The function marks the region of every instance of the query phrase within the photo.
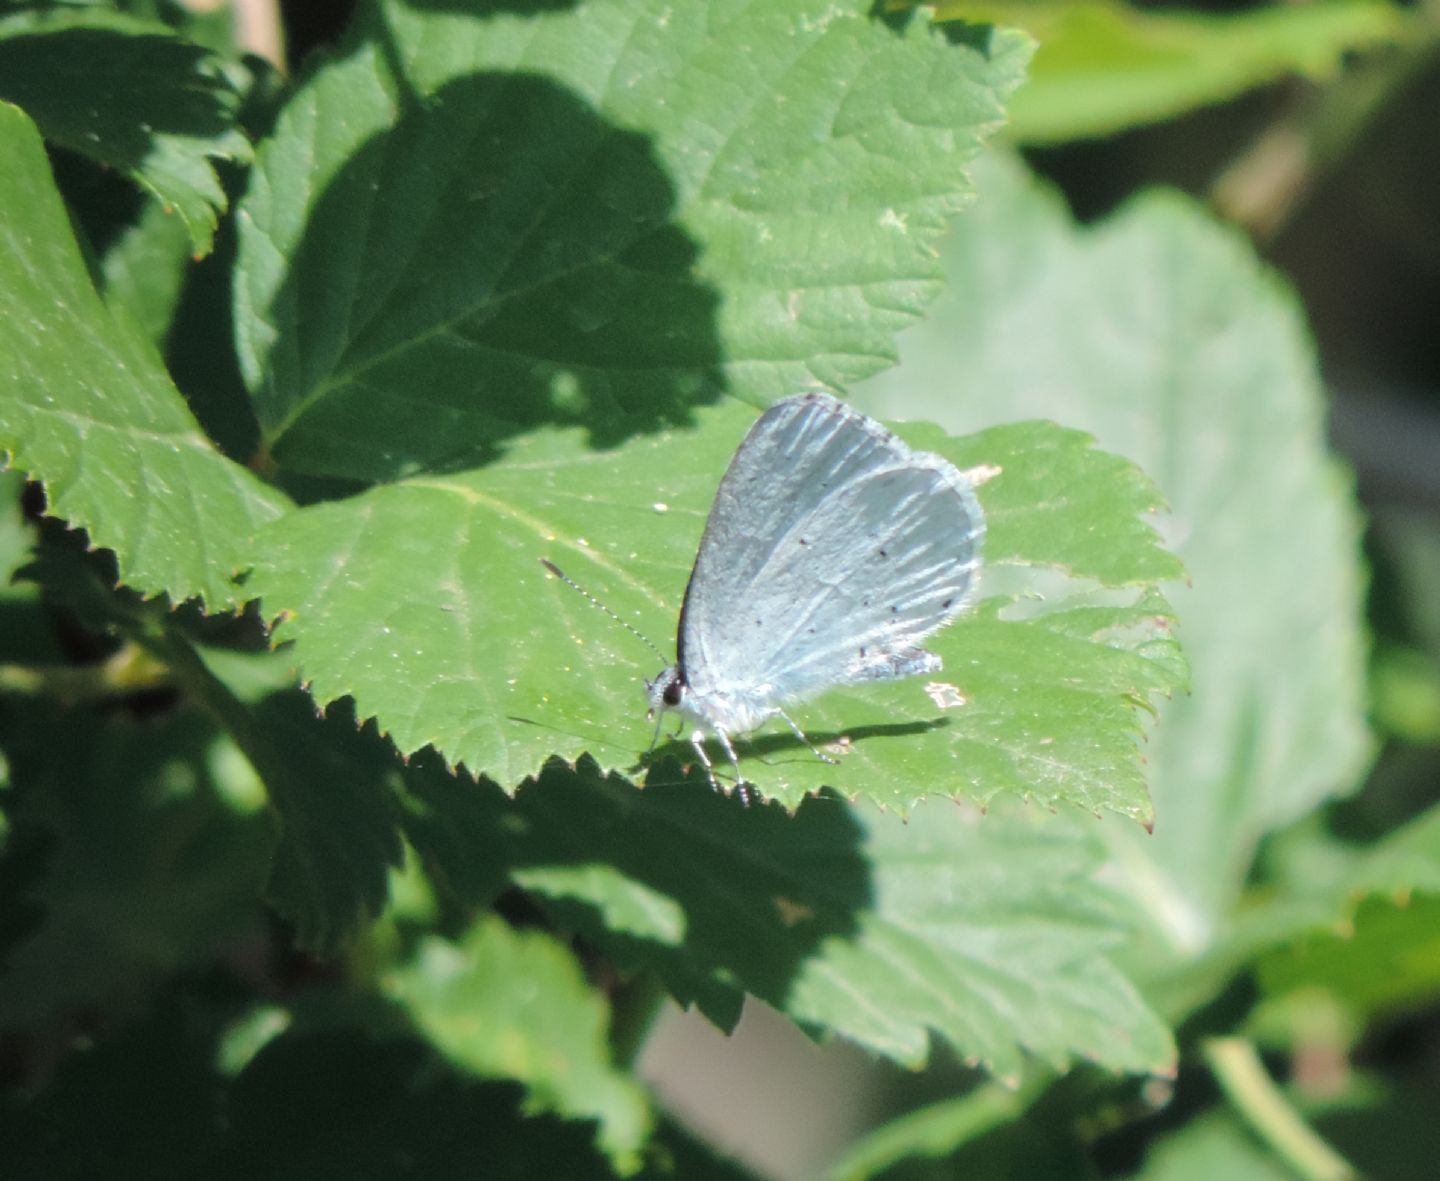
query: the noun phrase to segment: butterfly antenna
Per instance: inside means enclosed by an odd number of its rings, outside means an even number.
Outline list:
[[[671,659],[647,637],[596,597],[566,574],[552,562],[545,558],[539,559],[547,570],[579,594],[642,642],[664,662],[668,664]]]

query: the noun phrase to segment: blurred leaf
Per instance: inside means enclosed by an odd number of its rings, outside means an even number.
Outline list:
[[[536,1178],[602,1178],[614,1175],[614,1166],[600,1155],[591,1126],[540,1111],[521,1084],[475,1080],[436,1061],[433,1048],[389,1032],[369,1035],[343,1022],[316,1029],[309,1020],[267,1043],[235,1082],[226,1108],[225,1137],[207,1168],[195,1174],[220,1179],[347,1177],[353,1179],[392,1178],[401,1172],[419,1177],[483,1177],[488,1181],[531,1181]],[[648,1143],[644,1180],[675,1177],[684,1181],[741,1181],[748,1176],[666,1121]],[[323,998],[311,998],[306,1017],[325,1016]]]
[[[262,535],[249,590],[260,595],[320,702],[352,694],[361,716],[374,716],[404,754],[432,744],[448,759],[509,785],[535,773],[551,753],[571,760],[588,750],[607,768],[632,768],[655,732],[644,716],[644,678],[660,671],[640,643],[541,567],[552,556],[622,617],[651,633],[672,628],[708,506],[725,466],[754,414],[732,404],[706,413],[699,433],[671,432],[600,455],[580,449],[572,432],[540,431],[517,442],[503,461],[469,472],[410,480],[290,514]],[[993,525],[986,543],[990,565],[1049,566],[1087,581],[1057,584],[1021,602],[1001,594],[927,643],[945,659],[947,672],[928,687],[913,681],[834,690],[796,714],[812,740],[844,751],[839,766],[823,763],[786,731],[741,744],[742,772],[766,794],[790,804],[826,784],[903,810],[925,794],[953,794],[984,802],[1004,793],[1116,810],[1147,822],[1151,814],[1137,757],[1138,706],[1182,684],[1185,673],[1170,628],[1168,605],[1154,590],[1098,590],[1093,583],[1144,588],[1180,572],[1141,515],[1159,500],[1150,482],[1128,464],[1093,449],[1086,436],[1033,422],[958,441],[915,427],[906,436],[966,467],[990,463],[1003,471],[978,490]],[[661,748],[692,760],[688,742]]]
[[[200,595],[214,611],[244,600],[231,578],[244,561],[245,543],[255,527],[283,511],[284,498],[217,452],[201,432],[148,344],[113,320],[92,288],[54,185],[39,136],[22,112],[0,103],[0,248],[0,447],[10,452],[12,465],[44,483],[50,512],[87,531],[93,543],[116,551],[122,580],[145,595],[168,594],[174,602]]]
[[[1233,1178],[1248,1181],[1296,1181],[1297,1174],[1265,1146],[1229,1112],[1220,1111],[1203,1115],[1156,1141],[1149,1150],[1143,1167],[1127,1176],[1132,1181],[1212,1181],[1216,1178]]]
[[[422,943],[414,962],[389,974],[388,989],[442,1054],[455,1064],[480,1077],[518,1080],[526,1086],[531,1107],[575,1118],[591,1118],[600,1122],[599,1143],[623,1172],[634,1172],[651,1121],[643,1089],[611,1064],[606,1037],[607,1013],[570,952],[546,933],[516,931],[497,918],[485,917],[477,922],[459,946],[433,937]]]
[[[1396,601],[1386,604],[1396,617],[1397,639],[1415,645],[1440,661],[1440,523],[1433,516],[1402,505],[1386,505],[1378,508],[1372,522],[1371,537],[1384,562],[1393,569],[1393,583],[1399,590]]]
[[[528,1181],[532,1178],[600,1178],[612,1175],[586,1126],[526,1110],[523,1090],[517,1085],[471,1081],[444,1067],[429,1048],[412,1038],[372,1038],[350,1025],[319,1032],[288,1032],[269,1041],[233,1082],[216,1071],[212,998],[188,994],[123,1031],[65,1059],[48,1087],[27,1102],[0,1104],[0,1162],[12,1178],[203,1177],[217,1181],[295,1181],[324,1177],[379,1181],[405,1175],[421,1177],[484,1177],[489,1181]],[[693,1164],[706,1157],[673,1133],[666,1134]],[[710,1168],[680,1177],[733,1179],[733,1171]],[[138,1071],[146,1085],[133,1085]]]
[[[1412,744],[1440,744],[1440,659],[1414,649],[1389,646],[1377,652],[1372,672],[1373,713],[1377,728]]]
[[[977,170],[983,200],[958,225],[943,260],[953,283],[928,325],[902,340],[902,366],[856,394],[872,410],[896,405],[961,431],[1026,414],[1045,414],[1094,432],[1100,444],[1132,459],[1153,476],[1173,509],[1159,524],[1194,584],[1172,592],[1192,676],[1192,693],[1167,704],[1145,751],[1157,817],[1153,839],[1122,826],[1102,827],[1116,861],[1111,871],[1147,917],[1148,938],[1133,954],[1146,977],[1184,979],[1190,962],[1224,938],[1259,838],[1356,785],[1371,753],[1365,719],[1358,523],[1347,480],[1324,450],[1322,401],[1311,348],[1292,295],[1258,264],[1249,246],[1179,197],[1159,193],[1141,198],[1095,228],[1076,228],[1056,199],[1003,157]]]
[[[249,142],[234,124],[241,96],[226,75],[221,60],[199,46],[177,38],[167,27],[99,9],[13,16],[0,24],[0,99],[24,108],[49,141],[128,175],[183,224],[196,257],[209,253],[219,215],[228,202],[212,162],[219,158],[247,164],[251,155]]]
[[[549,421],[584,425],[595,445],[610,446],[636,433],[688,422],[692,407],[727,392],[758,406],[815,383],[839,384],[887,365],[896,329],[914,320],[938,290],[934,248],[947,220],[971,195],[964,164],[1003,120],[1002,100],[1019,82],[1030,44],[1020,34],[995,32],[978,45],[953,40],[918,20],[899,33],[862,10],[802,0],[674,5],[661,0],[589,0],[520,15],[489,9],[486,16],[396,2],[379,6],[380,21],[298,90],[261,153],[241,210],[236,337],[267,447],[281,465],[311,473],[381,479],[490,460],[513,437]]]
[[[1320,1132],[1355,1166],[1358,1176],[1393,1181],[1429,1181],[1440,1153],[1440,1121],[1435,1120],[1435,1112],[1440,1109],[1440,1087],[1425,1055],[1416,1055],[1414,1060],[1404,1053],[1392,1057],[1384,1074],[1374,1080],[1380,1093],[1346,1110],[1334,1110],[1317,1119]]]
[[[209,1046],[201,1022],[188,1021],[173,998],[163,997],[142,1019],[122,1025],[108,1036],[89,1039],[92,1044],[62,1056],[47,1086],[20,1102],[0,1103],[0,1162],[7,1178],[39,1178],[134,1177],[169,1178],[216,1175],[204,1167],[217,1135],[221,1090],[208,1054]]]
[[[933,1035],[1002,1078],[1016,1079],[1027,1052],[1058,1068],[1083,1057],[1113,1070],[1167,1072],[1175,1064],[1169,1035],[1106,955],[1126,933],[1117,898],[1097,876],[1105,851],[1095,832],[1019,806],[982,816],[939,801],[915,810],[908,823],[870,807],[845,808],[833,795],[807,800],[793,816],[775,805],[748,807],[708,790],[698,774],[685,781],[665,781],[666,764],[639,793],[618,777],[602,778],[586,763],[575,774],[555,763],[514,799],[415,768],[409,776],[422,823],[410,832],[433,871],[453,883],[447,867],[463,848],[473,858],[510,865],[514,879],[549,900],[549,911],[624,968],[648,967],[682,1004],[696,1003],[721,1026],[733,1026],[748,991],[812,1030],[845,1036],[910,1066],[923,1064]],[[429,839],[450,818],[465,838],[453,851]]]
[[[1399,42],[1406,34],[1405,16],[1397,6],[1372,0],[1333,0],[1319,3],[1258,5],[1244,11],[1226,13],[1146,9],[1116,0],[1065,2],[943,0],[936,7],[936,19],[1017,25],[1039,41],[1027,82],[1010,102],[1013,136],[1022,143],[1040,144],[1105,135],[1180,115],[1197,107],[1228,100],[1252,88],[1296,74],[1320,81],[1335,75],[1347,53]]]
[[[206,962],[260,916],[255,903],[274,844],[274,828],[262,813],[236,814],[211,762],[218,739],[212,727],[188,711],[161,722],[142,722],[78,709],[56,716],[46,707],[10,703],[0,724],[13,784],[3,798],[11,826],[0,872],[9,880],[0,927],[7,934],[0,1000],[0,1027],[40,1024],[80,1008],[124,1015],[171,973]]]
[[[1368,849],[1340,851],[1326,867],[1311,859],[1290,872],[1291,880],[1307,869],[1303,879],[1287,882],[1286,895],[1310,897],[1314,905],[1298,915],[1311,921],[1294,925],[1300,936],[1268,952],[1259,963],[1259,978],[1266,993],[1273,998],[1308,988],[1322,988],[1345,1004],[1360,1022],[1440,998],[1440,805],[1436,805]]]
[[[1440,894],[1440,804],[1437,804],[1378,842],[1359,858],[1345,883],[1352,892],[1364,891],[1387,892],[1396,895],[1415,893]]]

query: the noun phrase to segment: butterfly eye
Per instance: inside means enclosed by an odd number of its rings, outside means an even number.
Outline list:
[[[678,678],[674,678],[666,685],[663,691],[662,699],[665,706],[671,708],[677,708],[680,704],[682,693],[681,683]]]

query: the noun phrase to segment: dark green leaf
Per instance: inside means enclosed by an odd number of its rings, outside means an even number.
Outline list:
[[[0,24],[0,99],[24,108],[50,141],[130,176],[183,224],[197,258],[210,251],[218,217],[228,203],[212,160],[250,161],[250,144],[234,124],[240,97],[217,56],[177,37],[168,28],[95,8],[91,11],[13,17]]]
[[[283,826],[267,891],[273,903],[294,924],[300,944],[324,954],[334,952],[355,934],[360,925],[380,912],[388,896],[388,871],[400,862],[399,816],[392,793],[396,773],[391,749],[371,732],[359,730],[349,709],[338,705],[320,719],[306,695],[298,691],[268,697],[256,710],[255,728],[271,752],[259,769]]]
[[[170,973],[205,962],[260,918],[255,903],[274,845],[273,825],[228,782],[213,728],[188,712],[163,721],[143,721],[78,709],[53,717],[37,704],[7,705],[3,741],[13,783],[3,797],[10,826],[0,874],[4,876],[4,987],[0,989],[0,1027],[42,1023],[82,1007],[125,1016]]]
[[[146,338],[158,346],[162,344],[169,329],[178,304],[189,264],[189,243],[184,225],[166,213],[162,207],[152,203],[145,207],[134,224],[126,228],[106,251],[101,262],[104,298],[107,306],[116,317],[133,323]]]

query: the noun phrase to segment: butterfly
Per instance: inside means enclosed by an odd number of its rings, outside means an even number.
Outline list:
[[[666,711],[675,711],[692,727],[690,741],[715,786],[714,767],[703,744],[712,735],[726,754],[744,791],[733,740],[778,717],[821,759],[784,707],[835,687],[928,674],[941,669],[941,659],[918,644],[962,613],[977,591],[985,519],[971,479],[943,457],[913,450],[874,420],[823,392],[807,392],[778,401],[756,421],[737,450],[717,490],[688,584],[679,620],[676,662],[647,683],[649,707],[659,729]]]

